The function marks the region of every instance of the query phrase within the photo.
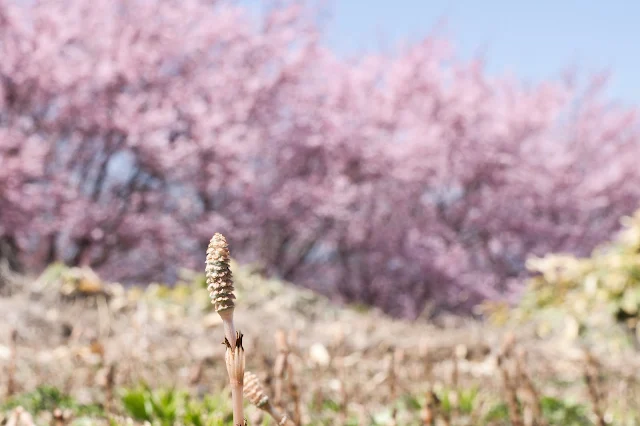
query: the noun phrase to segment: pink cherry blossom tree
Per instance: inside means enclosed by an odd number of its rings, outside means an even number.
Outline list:
[[[298,2],[280,2],[258,19],[231,0],[42,0],[34,2],[0,1],[0,241],[16,253],[23,266],[36,271],[53,260],[90,265],[109,278],[135,282],[173,279],[179,267],[201,268],[202,254],[213,232],[224,232],[240,261],[259,263],[268,272],[343,300],[373,304],[394,315],[416,317],[430,300],[445,308],[467,310],[480,299],[517,297],[527,255],[556,251],[585,254],[617,228],[619,217],[639,207],[640,170],[633,160],[640,157],[640,134],[635,110],[612,105],[602,94],[602,78],[586,88],[561,79],[528,86],[514,78],[489,76],[480,60],[460,61],[446,40],[434,36],[389,54],[342,60],[323,48],[310,10]]]
[[[13,137],[2,141],[9,151],[16,144],[24,156],[14,160],[24,176],[33,168],[42,169],[35,186],[39,194],[25,198],[24,186],[16,184],[0,191],[3,196],[13,196],[12,210],[27,209],[33,218],[15,226],[7,218],[2,235],[8,241],[16,241],[28,266],[39,267],[54,260],[91,265],[112,277],[139,280],[170,277],[178,265],[195,266],[194,252],[199,240],[219,223],[211,220],[227,192],[238,198],[247,173],[235,174],[229,167],[243,161],[243,138],[255,137],[242,127],[256,108],[264,108],[271,90],[277,90],[279,70],[300,55],[290,47],[305,31],[298,19],[301,9],[294,6],[276,9],[256,28],[247,12],[230,2],[190,1],[40,1],[30,4],[2,1],[2,68],[4,100],[2,130]],[[41,156],[30,156],[24,143],[35,138]]]

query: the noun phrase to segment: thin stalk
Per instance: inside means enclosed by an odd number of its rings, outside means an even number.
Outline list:
[[[243,384],[236,383],[232,385],[231,391],[232,393],[233,416],[234,426],[244,426],[243,400]]]
[[[245,362],[244,349],[242,345],[242,334],[238,332],[235,340],[235,344],[233,348],[225,337],[225,343],[227,347],[226,351],[225,358],[232,394],[232,405],[234,426],[244,426],[243,399],[244,377]]]

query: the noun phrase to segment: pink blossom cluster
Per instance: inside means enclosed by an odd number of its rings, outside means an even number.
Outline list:
[[[202,255],[213,232],[223,232],[240,261],[259,263],[267,272],[342,300],[373,304],[394,315],[416,317],[430,300],[445,309],[467,309],[479,300],[515,297],[520,289],[526,256],[554,251],[586,253],[618,227],[619,217],[636,209],[640,200],[640,131],[636,110],[611,104],[602,93],[603,78],[596,78],[585,89],[565,78],[529,86],[514,78],[489,76],[480,60],[457,60],[447,40],[433,36],[395,52],[343,60],[322,47],[320,33],[304,4],[282,2],[257,19],[235,2],[222,0],[0,0],[0,239],[16,246],[23,266],[35,271],[54,261],[90,265],[108,278],[134,282],[174,279],[179,267],[201,267]]]

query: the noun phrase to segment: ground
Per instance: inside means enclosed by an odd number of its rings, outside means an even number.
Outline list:
[[[516,398],[523,424],[534,424],[541,408],[550,424],[598,424],[598,418],[619,420],[619,424],[638,424],[636,369],[640,358],[631,348],[613,352],[609,346],[587,348],[598,364],[586,364],[584,348],[579,342],[555,335],[541,338],[532,324],[510,324],[506,327],[495,327],[483,322],[450,317],[435,321],[419,320],[410,322],[391,319],[375,310],[334,305],[321,296],[286,283],[264,278],[234,264],[237,292],[236,327],[243,332],[247,369],[257,374],[274,400],[282,393],[282,406],[303,424],[428,424],[430,416],[445,424],[516,424],[519,418],[508,410],[511,396]],[[79,404],[100,404],[102,416],[136,417],[119,402],[123,393],[144,383],[151,389],[182,389],[195,399],[228,393],[221,319],[211,309],[201,276],[185,274],[184,282],[172,289],[155,284],[133,288],[103,282],[90,272],[54,266],[40,277],[16,277],[3,288],[4,296],[0,298],[0,367],[8,379],[0,383],[0,392],[8,391],[14,396],[31,392],[44,385],[56,388]],[[293,390],[285,374],[278,379],[279,333],[288,335],[290,352],[287,356]],[[552,416],[565,415],[573,406],[578,413],[571,423],[554,423]],[[255,422],[256,408],[247,406],[248,417]],[[588,387],[590,367],[595,382]],[[554,411],[555,403],[562,405],[560,415]],[[433,394],[440,402],[429,403]],[[505,383],[504,372],[512,378]],[[472,400],[466,408],[464,398]]]

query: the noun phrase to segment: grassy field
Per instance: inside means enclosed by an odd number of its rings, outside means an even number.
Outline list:
[[[293,425],[640,425],[640,398],[637,374],[640,358],[632,348],[593,344],[587,346],[556,332],[543,337],[532,323],[499,327],[453,317],[408,322],[398,321],[362,307],[336,306],[319,296],[284,283],[267,279],[233,264],[237,296],[236,325],[244,334],[247,369],[255,374],[276,410],[286,414]],[[104,283],[90,271],[53,265],[38,278],[13,277],[2,287],[0,333],[0,425],[83,424],[232,425],[228,379],[225,367],[221,318],[212,310],[203,276],[185,272],[182,282],[172,288],[155,284],[142,288],[126,288],[116,283]],[[248,425],[277,424],[245,397]]]

